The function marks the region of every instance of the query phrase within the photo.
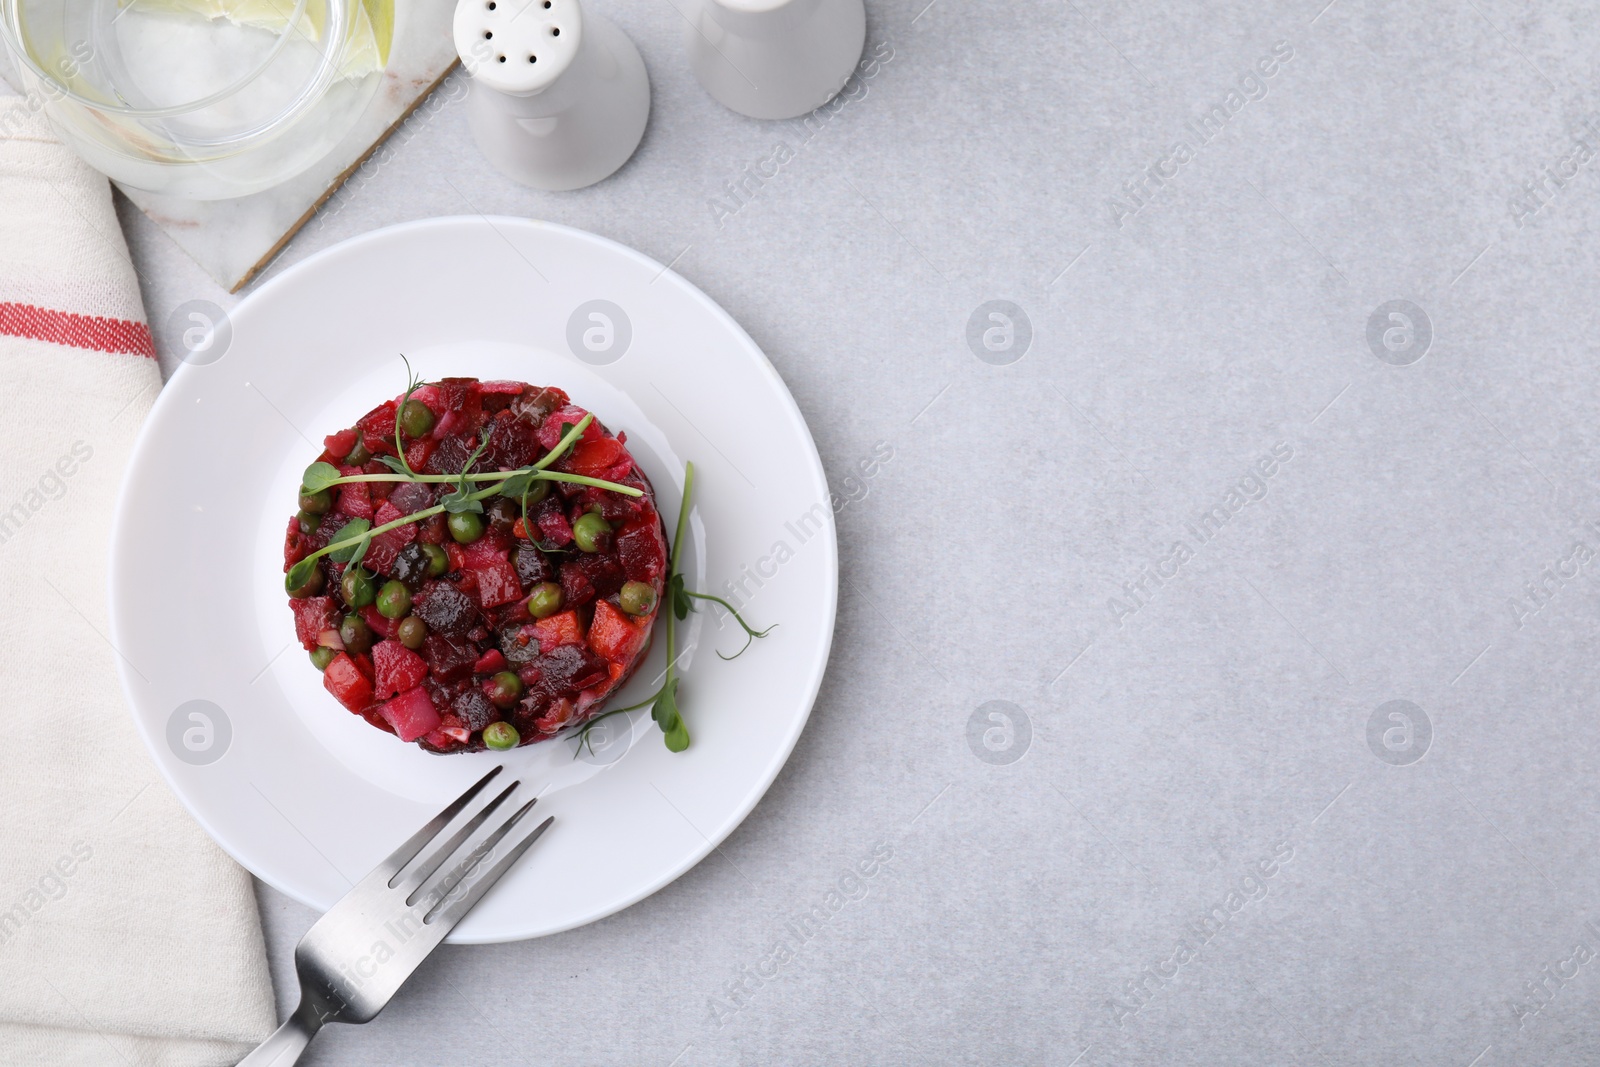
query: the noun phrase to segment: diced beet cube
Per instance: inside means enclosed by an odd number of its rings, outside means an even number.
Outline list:
[[[339,487],[338,510],[348,516],[355,518],[365,518],[370,520],[374,516],[367,483],[349,483]]]
[[[291,599],[290,604],[294,617],[297,638],[306,650],[314,650],[318,645],[320,634],[330,629],[336,629],[340,621],[334,599],[328,595],[299,599]]]
[[[414,470],[425,470],[429,469],[431,459],[437,450],[437,442],[431,438],[425,437],[411,442],[406,446],[405,455],[407,464]]]
[[[428,673],[428,666],[420,655],[394,640],[384,640],[373,646],[372,655],[374,666],[374,689],[378,697],[387,698],[420,685]]]
[[[642,647],[648,633],[648,623],[637,622],[606,600],[598,600],[595,604],[593,617],[588,634],[588,646],[605,659],[618,664],[630,661]]]
[[[286,532],[284,547],[285,562],[284,567],[285,573],[314,549],[310,537],[300,531],[298,517],[291,517]]]
[[[394,399],[385,402],[358,420],[357,427],[364,436],[393,442],[398,404]]]
[[[536,513],[530,514],[539,528],[542,540],[560,547],[571,543],[572,539],[571,527],[563,511],[560,499],[553,494],[540,503]]]
[[[526,423],[513,417],[506,413],[496,418],[488,427],[488,444],[483,458],[489,466],[499,469],[511,469],[523,467],[538,459],[542,453],[534,429]]]
[[[359,613],[372,631],[383,639],[394,638],[398,632],[400,620],[392,620],[385,617],[378,611],[375,605],[370,604],[360,609]]]
[[[624,570],[627,580],[640,581],[654,584],[663,578],[666,561],[665,543],[658,524],[653,521],[649,523],[642,522],[629,525],[617,534],[615,542],[616,554]]]
[[[374,527],[381,526],[401,518],[405,514],[386,499],[376,510],[372,518]]]
[[[520,624],[532,622],[532,617],[527,608],[527,603],[525,599],[520,599],[509,604],[501,606],[486,613],[489,617],[488,621],[491,628],[498,632],[509,624]]]
[[[427,473],[438,474],[458,475],[470,457],[472,450],[460,436],[448,436],[441,439],[427,438],[435,446],[433,452],[422,466],[417,468]]]
[[[592,587],[596,598],[607,598],[619,592],[626,579],[622,567],[610,553],[583,553],[577,558],[577,563]]]
[[[508,546],[502,535],[491,527],[477,540],[463,547],[465,567],[476,568],[507,558]]]
[[[477,648],[468,642],[433,632],[424,641],[423,654],[431,676],[443,685],[460,681],[470,676],[472,668],[479,655]]]
[[[377,535],[371,538],[367,552],[363,560],[364,565],[385,574],[392,574],[400,552],[417,539],[416,524],[407,524]],[[377,516],[382,516],[385,511],[392,512],[390,520],[401,518],[400,514],[386,501]],[[381,525],[382,521],[376,521],[376,525]]]
[[[436,514],[418,524],[419,530],[418,537],[420,542],[436,545],[443,545],[448,538],[447,525],[447,518],[442,514]]]
[[[473,674],[491,674],[499,672],[506,668],[507,662],[502,652],[498,649],[490,649],[479,658],[473,665]]]
[[[409,514],[430,507],[434,503],[435,491],[429,484],[415,482],[405,482],[396,486],[390,496],[389,501],[400,515]]]
[[[455,698],[451,705],[452,710],[470,731],[475,732],[481,730],[496,718],[496,709],[481,690],[474,688],[466,691]]]
[[[386,534],[369,541],[368,549],[361,562],[363,567],[385,575],[389,574],[392,569],[399,552],[392,540],[385,540]]]
[[[380,709],[381,714],[393,727],[396,734],[404,741],[413,741],[433,730],[440,725],[441,719],[426,691],[418,686],[386,702]]]
[[[543,673],[541,685],[545,687],[560,687],[560,691],[580,690],[607,681],[610,676],[607,662],[582,645],[562,645],[540,659],[540,667]]]
[[[595,595],[595,589],[581,565],[575,561],[569,560],[560,565],[560,583],[563,595],[562,603],[575,607],[588,603]]]
[[[319,548],[327,545],[338,531],[350,520],[335,508],[324,515],[312,537],[314,545]]]
[[[351,712],[359,713],[372,703],[373,690],[372,683],[348,653],[339,652],[324,672],[324,687]]]
[[[541,653],[547,654],[558,647],[565,645],[581,645],[584,640],[583,630],[575,611],[567,610],[535,621],[533,627]]]
[[[477,426],[481,413],[480,392],[475,388],[476,380],[467,378],[446,378],[432,384],[438,391],[439,410],[445,411],[445,418],[441,418],[441,423],[451,416],[455,416],[463,426]],[[437,426],[434,435],[439,436]]]
[[[477,580],[479,601],[486,609],[517,601],[524,595],[514,567],[505,559],[499,556],[491,564],[472,569]]]
[[[596,490],[594,495],[595,503],[599,507],[602,517],[612,524],[629,524],[639,519],[644,515],[646,506],[642,501],[616,493]],[[630,484],[625,478],[615,478],[603,475],[609,480]]]
[[[506,380],[487,380],[477,382],[477,387],[480,392],[486,394],[509,394],[514,395],[522,393],[527,387],[525,383]]]
[[[535,699],[553,700],[574,691],[572,680],[574,674],[586,672],[589,661],[602,665],[606,663],[585,647],[568,645],[559,647],[539,660],[540,678],[528,691]]]
[[[387,482],[367,483],[369,496],[375,511],[386,501],[394,489],[395,483]],[[373,459],[363,466],[363,471],[367,474],[381,474],[392,473],[388,467],[377,459]]]
[[[413,602],[412,610],[434,634],[452,636],[464,635],[475,625],[479,617],[478,607],[471,598],[446,582],[434,581],[426,583]]]
[[[358,435],[356,428],[350,428],[327,436],[324,440],[325,449],[336,464],[343,461],[348,455],[354,446]]]
[[[512,557],[519,581],[528,588],[551,579],[556,571],[545,554],[531,544],[524,544],[517,547]]]

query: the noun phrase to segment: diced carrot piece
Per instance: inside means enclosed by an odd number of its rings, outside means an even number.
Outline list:
[[[582,645],[584,641],[584,634],[576,612],[568,610],[535,621],[533,626],[540,645],[540,653],[547,653],[563,645]]]

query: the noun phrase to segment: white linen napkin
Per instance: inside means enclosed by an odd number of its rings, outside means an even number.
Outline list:
[[[54,140],[34,101],[0,96],[0,694],[0,1065],[119,1064],[180,1067],[234,1063],[273,1028],[274,1009],[251,879],[208,839],[162,783],[124,707],[108,638],[106,595],[109,515],[136,432],[161,384],[133,267],[113,210],[108,183]],[[182,565],[152,558],[151,566]]]

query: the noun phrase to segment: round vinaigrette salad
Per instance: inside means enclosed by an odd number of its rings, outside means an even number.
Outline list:
[[[325,450],[306,472],[297,512],[289,521],[284,550],[285,579],[297,636],[335,699],[373,725],[437,754],[534,744],[596,717],[645,656],[669,576],[667,541],[652,487],[626,448],[626,434],[613,434],[559,389],[516,382],[453,378],[413,386],[325,440]]]

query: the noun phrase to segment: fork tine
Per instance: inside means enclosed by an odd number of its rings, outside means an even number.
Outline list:
[[[486,856],[490,855],[504,837],[538,801],[536,796],[520,808],[508,819],[469,850],[464,859],[436,881],[429,890],[429,899],[424,921],[449,897],[468,874],[480,864]],[[420,890],[407,901],[409,907],[421,894]]]
[[[513,781],[465,823],[444,843],[436,848],[412,870],[399,873],[390,881],[390,887],[407,892],[406,906],[414,904],[421,886],[442,866],[520,784],[519,780]]]
[[[458,886],[498,845],[505,836],[526,814],[537,802],[538,798],[534,797],[518,809],[508,818],[469,850],[461,861],[435,880],[432,885],[427,887],[427,900],[417,907],[425,909],[424,922],[455,891]],[[424,894],[420,889],[408,900],[408,906]]]
[[[478,794],[488,783],[504,769],[503,764],[492,769],[385,859],[365,881],[375,881],[375,876],[381,874],[383,882],[387,884],[415,858],[427,844],[437,836]]]
[[[459,900],[451,901],[446,896],[423,918],[426,925],[443,926],[443,936],[461,920],[543,834],[555,820],[552,816],[547,818],[521,840],[487,872],[471,884],[466,893]],[[531,803],[516,815],[504,829],[509,830],[527,809]]]

